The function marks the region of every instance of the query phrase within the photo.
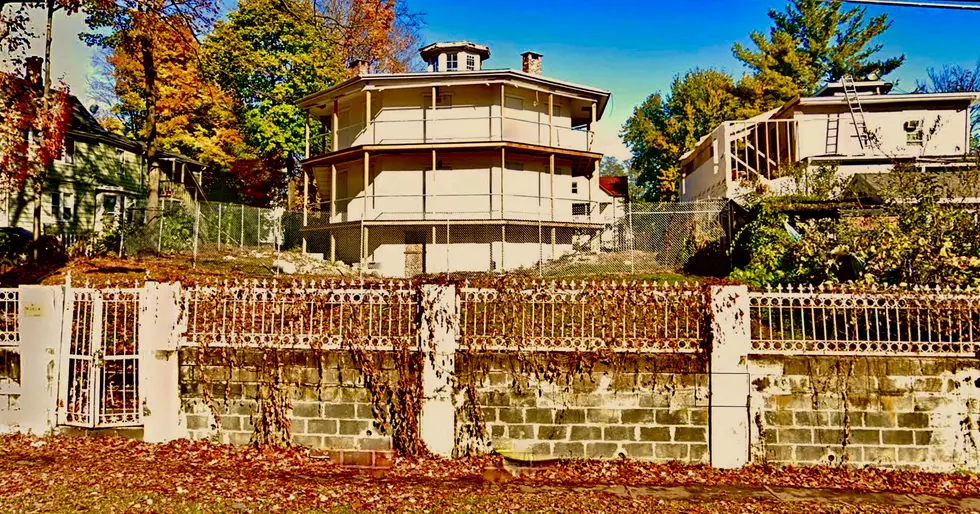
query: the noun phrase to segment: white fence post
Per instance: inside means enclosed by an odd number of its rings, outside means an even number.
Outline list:
[[[452,380],[455,369],[455,354],[458,346],[459,306],[456,287],[452,285],[423,285],[421,291],[420,306],[422,313],[419,335],[424,369],[422,378],[423,400],[420,424],[422,440],[433,454],[447,457],[452,456],[455,443],[455,413]]]
[[[64,290],[59,286],[23,285],[19,287],[20,367],[21,371],[20,388],[20,430],[38,435],[48,434],[54,429],[57,423],[58,365],[60,361]]]
[[[140,302],[140,385],[143,401],[144,442],[164,442],[187,437],[186,430],[180,411],[179,372],[178,360],[180,308],[181,292],[179,283],[169,284],[146,283],[141,293]]]
[[[748,464],[750,452],[749,404],[750,388],[747,361],[751,345],[750,323],[749,318],[750,304],[747,286],[712,286],[711,291],[711,308],[712,318],[711,349],[709,365],[710,381],[709,444],[710,464],[717,468],[737,468]]]

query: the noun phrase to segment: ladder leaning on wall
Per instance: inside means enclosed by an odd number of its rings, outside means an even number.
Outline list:
[[[849,75],[844,75],[840,80],[852,119],[859,144],[862,150],[866,148],[866,123],[864,113],[860,101],[853,76]]]

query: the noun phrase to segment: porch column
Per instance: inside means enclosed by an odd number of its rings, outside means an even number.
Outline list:
[[[372,96],[370,90],[365,90],[365,134],[370,136],[370,141],[373,145],[374,141],[372,129]]]
[[[333,105],[333,109],[331,121],[331,150],[335,153],[339,147],[339,132],[338,128],[339,120],[339,101],[334,99]]]
[[[423,170],[422,185],[423,200],[422,205],[423,220],[427,219],[428,207],[427,199],[428,195],[428,187],[427,173]],[[431,164],[430,169],[433,181],[435,177],[437,169],[437,151],[433,149],[431,152]]]
[[[556,227],[552,226],[550,230],[551,248],[551,258],[554,259],[556,254]]]
[[[302,205],[303,213],[302,250],[303,255],[307,253],[307,235],[306,231],[308,224],[308,208],[309,186],[309,179],[307,169],[301,166],[303,177],[303,201]],[[307,161],[310,157],[310,116],[308,110],[305,117],[305,158]]]
[[[594,219],[593,211],[597,209],[598,206],[593,203],[596,194],[598,190],[598,186],[600,170],[600,162],[597,158],[594,163],[594,167],[593,172],[589,178],[589,194],[588,198],[589,202],[589,220],[591,223]],[[615,206],[615,200],[611,203]]]
[[[505,85],[502,83],[500,86],[500,141],[506,140],[504,132],[505,106]]]
[[[362,270],[366,269],[369,258],[370,246],[369,241],[370,237],[369,232],[369,227],[365,225],[363,228],[363,232],[362,243],[363,249]]]
[[[370,157],[369,152],[365,151],[363,155],[363,206],[362,219],[366,221],[368,213],[368,199],[369,175]]]
[[[430,131],[428,125],[431,122],[435,120],[435,115],[438,99],[437,95],[438,95],[437,87],[432,85],[431,90],[431,105],[430,107],[432,111],[431,114],[425,122],[424,133],[424,142],[429,142],[430,137],[429,135]]]
[[[501,240],[500,263],[500,270],[502,271],[506,270],[504,263],[506,240],[506,225],[502,223],[501,226]]]
[[[501,172],[499,184],[500,192],[499,191],[500,199],[500,215],[501,219],[504,219],[504,185],[505,183],[504,178],[506,170],[506,150],[503,146],[501,149]]]
[[[555,168],[555,158],[553,152],[549,156],[549,164],[550,186],[550,218],[553,222],[555,219],[555,196],[554,198],[555,186],[554,176]]]
[[[335,221],[336,214],[337,188],[337,172],[335,164],[331,164],[330,167],[330,201],[328,225],[333,224]],[[330,258],[331,262],[336,262],[336,241],[334,232],[330,229]]]
[[[549,127],[548,138],[548,145],[549,147],[553,146],[553,93],[549,93],[548,98],[548,123]]]
[[[593,134],[593,129],[596,123],[597,119],[597,106],[596,102],[591,102],[591,113],[590,122],[588,126],[587,135],[587,150],[592,152]]]

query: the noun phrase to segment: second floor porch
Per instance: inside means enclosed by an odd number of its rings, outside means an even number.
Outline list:
[[[505,83],[434,85],[428,82],[400,88],[365,88],[308,109],[309,116],[310,155],[315,156],[370,145],[392,145],[479,142],[512,142],[579,151],[593,151],[594,125],[598,117],[596,100],[573,95],[538,91]]]

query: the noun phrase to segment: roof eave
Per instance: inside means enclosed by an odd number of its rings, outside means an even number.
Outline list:
[[[304,97],[297,101],[297,105],[305,109],[313,107],[323,98],[332,96],[345,89],[357,83],[362,81],[366,84],[372,81],[391,81],[425,77],[433,79],[437,77],[443,80],[478,77],[492,78],[497,76],[502,77],[510,76],[529,81],[543,83],[566,88],[597,97],[597,118],[601,117],[611,95],[609,91],[524,72],[519,70],[506,69],[504,70],[485,70],[437,73],[431,72],[397,73],[391,74],[370,74],[356,76],[330,87]]]

